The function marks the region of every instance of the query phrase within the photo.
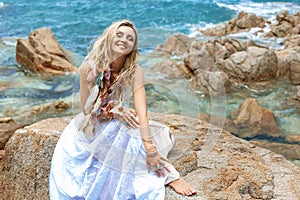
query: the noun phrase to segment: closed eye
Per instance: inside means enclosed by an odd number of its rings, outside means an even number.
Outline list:
[[[116,35],[119,39],[120,38],[123,36],[123,33],[121,32],[117,32]]]
[[[130,35],[127,37],[129,41],[134,41],[133,37]]]

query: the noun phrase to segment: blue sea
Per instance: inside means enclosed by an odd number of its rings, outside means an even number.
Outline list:
[[[31,123],[44,118],[67,115],[78,112],[78,77],[74,75],[45,78],[21,71],[15,59],[15,48],[17,39],[27,37],[30,32],[41,27],[50,27],[62,47],[72,53],[73,61],[77,67],[87,52],[94,39],[101,34],[104,29],[114,21],[122,19],[131,19],[135,24],[139,33],[139,39],[140,65],[146,69],[147,81],[148,103],[149,111],[182,114],[196,117],[201,113],[217,114],[229,116],[231,111],[237,108],[246,97],[256,97],[261,105],[274,111],[278,123],[283,134],[300,134],[299,109],[292,105],[287,105],[285,99],[288,94],[292,95],[293,92],[289,83],[284,81],[274,81],[271,87],[262,88],[258,90],[251,89],[248,85],[241,86],[239,91],[229,94],[219,101],[205,96],[198,91],[193,90],[187,80],[169,80],[157,72],[152,72],[150,69],[153,64],[164,59],[162,58],[153,58],[149,55],[157,46],[165,42],[168,36],[178,32],[201,39],[206,39],[195,30],[208,28],[235,18],[239,12],[243,11],[261,16],[275,23],[276,15],[282,10],[287,10],[291,15],[300,10],[300,0],[281,1],[275,0],[155,0],[107,0],[103,1],[97,0],[6,0],[0,2],[0,117],[13,116],[18,123]],[[38,115],[27,115],[34,106],[49,104],[58,100],[73,103],[71,108],[67,111],[58,113],[45,112]],[[251,33],[243,33],[236,36],[245,39],[249,38],[261,43],[271,43],[277,49],[280,42],[272,39],[268,40],[253,36]],[[214,109],[212,103],[221,104]]]
[[[239,11],[244,11],[259,15],[274,21],[277,13],[284,9],[292,13],[300,9],[300,4],[299,0],[284,1],[274,1],[222,0],[202,0],[117,0],[106,0],[102,1],[98,0],[39,0],[33,1],[27,0],[8,0],[0,2],[0,38],[15,37],[26,37],[30,31],[34,30],[41,27],[50,27],[59,41],[64,47],[85,56],[90,42],[102,32],[104,28],[111,24],[113,21],[126,18],[132,20],[138,28],[140,39],[140,52],[150,50],[164,42],[167,36],[176,32],[187,34],[191,34],[196,28],[203,28],[213,26],[236,17]]]

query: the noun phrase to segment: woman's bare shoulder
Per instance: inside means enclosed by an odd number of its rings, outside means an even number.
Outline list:
[[[84,60],[79,68],[80,74],[84,74],[87,75],[91,69],[91,65],[85,60]]]
[[[144,73],[144,69],[138,65],[135,70],[135,74],[136,76],[139,75],[143,75]]]

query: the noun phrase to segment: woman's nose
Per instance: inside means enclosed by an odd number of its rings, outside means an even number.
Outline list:
[[[119,39],[123,42],[126,42],[126,36],[124,35]]]

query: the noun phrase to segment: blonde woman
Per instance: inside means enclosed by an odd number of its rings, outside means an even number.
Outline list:
[[[173,139],[167,127],[160,123],[148,120],[146,105],[146,95],[144,85],[144,76],[142,68],[137,65],[138,47],[138,36],[137,31],[133,23],[127,20],[123,20],[114,23],[105,30],[103,34],[96,41],[80,67],[80,94],[82,110],[68,125],[60,137],[55,149],[51,163],[49,181],[50,199],[56,200],[71,199],[106,200],[114,199],[118,200],[133,199],[142,199],[157,200],[164,199],[165,191],[164,186],[168,184],[177,192],[184,195],[192,195],[196,192],[179,174],[166,158],[168,153],[173,146]],[[135,110],[129,108],[132,96]]]

